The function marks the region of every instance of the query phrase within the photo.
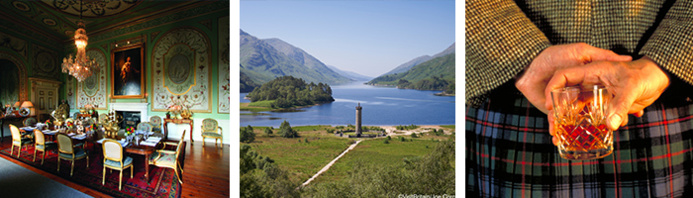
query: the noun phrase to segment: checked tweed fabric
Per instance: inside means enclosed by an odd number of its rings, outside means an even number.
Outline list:
[[[511,99],[493,97],[482,104],[481,108],[466,107],[465,153],[466,167],[465,176],[467,197],[646,197],[693,197],[693,103],[668,106],[659,101],[647,108],[644,115],[640,118],[629,116],[629,124],[613,133],[614,149],[612,154],[604,158],[596,160],[572,161],[561,158],[547,130],[548,124],[546,115],[535,109],[525,98]],[[500,113],[509,111],[518,113]]]
[[[465,93],[466,103],[478,107],[491,91],[506,83],[511,82],[513,78],[523,71],[540,52],[551,45],[583,42],[596,47],[612,50],[619,54],[631,55],[635,59],[646,55],[657,63],[666,71],[689,84],[693,84],[693,1],[617,1],[607,0],[585,1],[546,1],[469,0],[465,2],[466,27]]]

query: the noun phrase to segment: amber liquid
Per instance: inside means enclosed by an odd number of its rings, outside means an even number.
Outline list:
[[[574,160],[579,160],[596,159],[604,157],[610,154],[613,150],[612,132],[608,130],[605,124],[596,125],[588,124],[584,124],[580,125],[558,125],[558,135],[562,136],[559,141],[559,152],[563,158]]]

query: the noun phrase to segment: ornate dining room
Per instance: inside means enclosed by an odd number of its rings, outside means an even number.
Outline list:
[[[171,1],[141,0],[4,0],[0,2],[0,197],[229,197],[229,189],[230,111],[229,36],[229,0]]]

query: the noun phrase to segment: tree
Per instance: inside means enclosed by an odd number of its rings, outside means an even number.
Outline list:
[[[251,126],[247,126],[249,127],[245,127],[241,128],[240,133],[240,141],[245,143],[249,143],[253,142],[255,138],[255,134]]]
[[[280,126],[280,130],[279,134],[281,137],[288,138],[292,138],[299,137],[297,131],[293,130],[290,125],[285,119],[281,124]]]
[[[273,133],[273,131],[268,127],[269,128],[265,128],[264,132],[267,136],[271,136]]]

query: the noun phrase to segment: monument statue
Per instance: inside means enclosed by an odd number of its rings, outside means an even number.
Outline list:
[[[361,136],[362,130],[361,128],[362,124],[362,119],[361,121],[362,115],[361,117],[362,106],[360,106],[360,102],[359,102],[357,107],[356,108],[356,136],[359,137]]]

